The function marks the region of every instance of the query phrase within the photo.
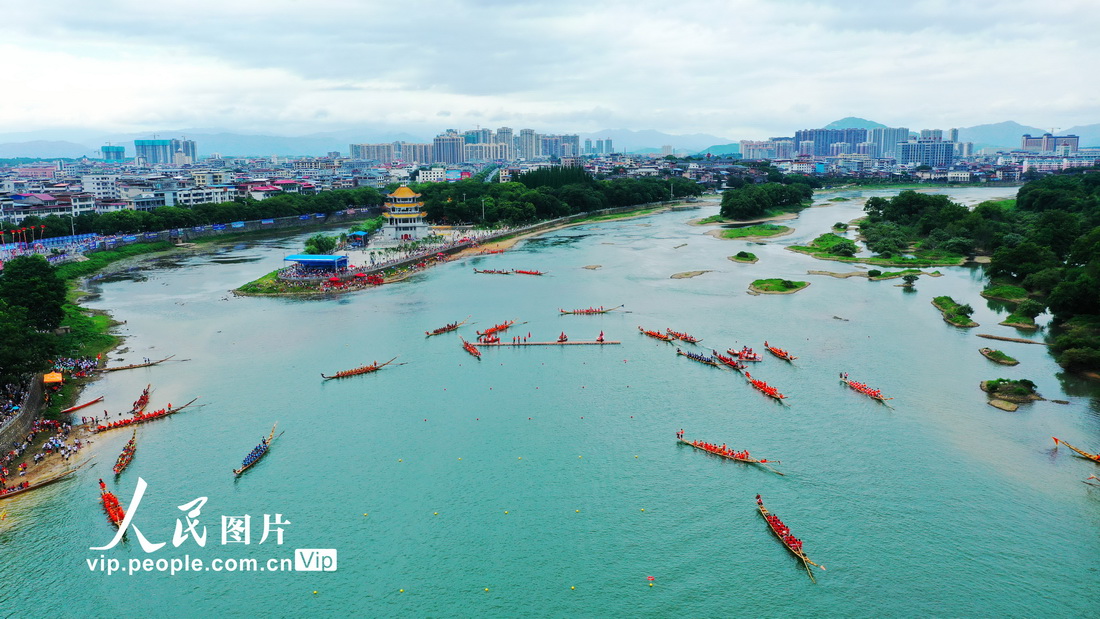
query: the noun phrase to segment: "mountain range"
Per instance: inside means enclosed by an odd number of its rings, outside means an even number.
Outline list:
[[[216,129],[186,129],[148,133],[114,134],[83,129],[60,129],[0,134],[0,158],[78,158],[84,156],[99,158],[99,145],[110,143],[127,146],[127,156],[133,156],[133,139],[184,138],[194,140],[201,156],[218,153],[228,156],[281,156],[294,155],[321,156],[333,151],[346,153],[350,143],[375,143],[401,141],[416,143],[431,142],[430,138],[406,133],[368,129],[332,131],[299,136],[283,136],[235,133]],[[685,151],[698,154],[726,154],[740,151],[737,142],[729,138],[700,133],[679,135],[650,130],[608,129],[580,135],[581,141],[611,138],[616,151],[634,153],[660,153],[663,146],[671,146],[674,151]],[[973,142],[976,148],[1018,148],[1022,134],[1040,135],[1051,130],[1023,125],[1012,121],[958,128],[960,141]],[[1058,135],[1073,134],[1080,136],[1080,146],[1100,146],[1100,123],[1055,130]],[[875,128],[887,125],[859,117],[846,117],[828,124],[825,128]]]

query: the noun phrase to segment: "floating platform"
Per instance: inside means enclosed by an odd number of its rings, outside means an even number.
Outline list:
[[[620,345],[621,341],[567,341],[565,342],[551,341],[549,342],[523,342],[515,343],[511,342],[489,343],[477,343],[476,345],[480,347],[497,346],[495,347],[513,346],[517,347],[530,346],[558,346],[581,345]]]

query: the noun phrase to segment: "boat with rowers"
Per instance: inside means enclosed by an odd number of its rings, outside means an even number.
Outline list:
[[[644,329],[644,328],[638,325],[638,330],[647,336],[667,342],[670,342],[674,340],[672,336],[656,331]]]
[[[100,396],[87,402],[67,408],[59,412],[62,414],[72,413],[73,412],[95,404],[104,400],[104,396]]]
[[[155,411],[151,413],[139,413],[133,417],[121,419],[118,421],[107,424],[101,424],[95,427],[94,433],[99,433],[132,426],[162,418],[176,413],[190,406],[198,398],[195,398],[185,404],[178,407],[172,408],[170,404],[168,408]]]
[[[1095,462],[1100,463],[1100,454],[1092,454],[1082,450],[1062,440],[1055,437],[1052,437],[1056,444],[1056,445],[1064,445],[1074,451],[1081,457]]]
[[[481,353],[479,349],[473,344],[460,337],[464,349],[470,354],[475,357],[479,359],[481,358]]]
[[[148,404],[150,397],[151,385],[149,383],[137,400],[133,404],[130,413],[133,414],[138,414],[143,412]]]
[[[478,336],[486,336],[495,334],[506,330],[517,323],[514,319],[510,321],[506,321],[489,328],[484,331],[478,331],[476,332]]]
[[[474,267],[474,272],[480,274],[495,274],[510,275],[514,273],[510,270],[494,269],[486,269],[480,270]]]
[[[442,327],[429,331],[425,331],[426,337],[437,335],[455,330],[467,322],[470,318],[469,316],[461,322],[450,323]]]
[[[540,276],[545,274],[547,272],[543,272],[536,270],[521,270],[513,269],[513,272],[517,274],[533,275]]]
[[[129,465],[132,460],[136,450],[136,429],[135,427],[131,439],[126,443],[115,464],[113,470],[116,476],[121,474],[125,468]]]
[[[694,361],[714,367],[720,367],[717,361],[711,357],[697,353],[684,351],[677,347],[677,355],[684,356]]]
[[[94,371],[101,372],[109,372],[133,369],[152,366],[156,365],[171,359],[176,355],[171,355],[167,357],[159,360],[141,362],[143,363],[136,363],[123,366],[98,368]]]
[[[234,475],[239,477],[246,471],[257,464],[268,452],[273,441],[278,437],[274,435],[277,425],[277,421],[273,426],[270,434],[259,443],[244,459],[241,467],[233,470]]]
[[[740,351],[731,348],[727,350],[727,354],[736,357],[738,361],[745,362],[759,362],[763,361],[762,355],[754,352],[751,348],[744,346]]]
[[[590,307],[586,309],[582,309],[566,310],[559,308],[560,315],[594,315],[605,314],[625,306],[623,305],[619,306],[606,309],[602,306],[595,308]]]
[[[817,583],[809,566],[813,565],[825,571],[824,566],[811,561],[802,550],[802,541],[790,534],[790,529],[776,516],[770,513],[763,504],[761,497],[757,495],[756,500],[759,512],[768,524],[771,531],[791,553],[801,560],[812,582]]]
[[[848,379],[846,373],[841,373],[840,378],[841,382],[845,384],[853,390],[863,394],[877,401],[884,403],[888,400],[894,399],[883,397],[881,390],[869,388],[867,384],[854,381]]]
[[[762,393],[778,401],[781,401],[787,397],[778,391],[775,387],[769,385],[764,381],[752,378],[750,372],[746,371],[743,374],[753,387]]]
[[[742,371],[748,367],[739,362],[736,358],[725,356],[712,349],[712,356],[724,365],[738,371]]]
[[[779,358],[789,362],[798,358],[787,351],[778,347],[770,346],[766,340],[763,345],[770,353]]]
[[[679,332],[666,328],[666,333],[671,336],[682,341],[693,344],[701,342],[702,340],[694,337],[686,333]]]
[[[101,499],[104,510],[106,512],[108,519],[116,528],[120,527],[125,518],[125,512],[120,503],[117,497],[106,489],[106,485],[101,478],[99,482],[101,494]]]
[[[779,475],[785,474],[769,466],[769,463],[778,463],[781,461],[770,461],[766,459],[756,459],[751,457],[748,450],[740,451],[735,451],[727,448],[725,444],[719,445],[710,444],[703,441],[689,441],[679,435],[678,442],[719,457],[749,464],[755,464],[767,469]]]
[[[369,365],[362,366],[352,369],[342,371],[330,376],[321,374],[324,380],[344,378],[374,372],[392,363],[397,357],[395,357],[384,363],[380,364],[376,361]]]
[[[77,467],[66,470],[36,482],[22,482],[14,487],[4,489],[0,489],[0,500],[11,498],[54,483],[66,478],[73,474],[88,461]]]

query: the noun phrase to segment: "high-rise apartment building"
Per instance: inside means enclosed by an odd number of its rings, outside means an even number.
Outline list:
[[[123,146],[104,145],[100,148],[102,157],[103,160],[111,162],[123,161],[125,157],[125,147]]]
[[[183,157],[193,162],[198,159],[194,140],[167,139],[169,140],[153,139],[151,140],[135,140],[135,159],[143,161],[147,165],[172,164],[177,161],[176,153],[182,153]]]
[[[830,154],[833,144],[844,143],[849,144],[849,151],[854,149],[854,145],[867,140],[867,130],[862,128],[850,128],[846,129],[808,129],[796,131],[794,141],[800,144],[806,141],[813,141],[814,147],[813,156],[824,156]]]
[[[438,135],[433,142],[433,150],[434,162],[448,164],[457,164],[462,163],[464,156],[463,148],[465,144],[464,136],[452,130],[448,130],[446,133]]]
[[[568,157],[575,157],[581,155],[580,146],[580,140],[579,135],[571,134],[560,135],[561,145],[561,156]]]
[[[584,139],[584,147],[583,154],[588,155],[594,154],[593,141],[589,138]]]
[[[429,164],[435,162],[434,151],[433,144],[419,143],[410,143],[400,142],[400,153],[396,157],[407,163],[412,163]]]
[[[905,127],[892,128],[888,127],[883,128],[875,128],[868,130],[867,141],[875,145],[873,151],[869,154],[876,158],[891,158],[895,157],[898,143],[909,141],[909,129]]]
[[[376,144],[349,144],[349,155],[351,159],[371,160],[388,163],[396,159],[396,151],[394,143],[380,143]]]
[[[898,144],[896,158],[898,164],[909,165],[927,165],[934,168],[939,167],[948,167],[955,159],[955,143],[932,137],[912,140]]]
[[[520,132],[517,147],[517,156],[522,159],[531,160],[540,155],[539,147],[534,130],[530,129],[521,129]]]

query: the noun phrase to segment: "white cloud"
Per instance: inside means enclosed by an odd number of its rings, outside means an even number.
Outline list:
[[[1011,119],[1027,124],[1064,126],[1100,121],[1100,86],[1082,70],[1100,64],[1100,48],[1094,44],[1100,15],[1087,0],[1037,4],[1016,0],[980,4],[929,0],[907,3],[790,0],[786,1],[588,2],[525,3],[461,1],[390,3],[337,0],[319,5],[286,0],[163,4],[125,0],[91,3],[61,0],[6,8],[12,28],[0,46],[10,93],[0,101],[0,132],[65,125],[131,131],[193,126],[276,133],[300,133],[358,126],[431,133],[449,127],[484,125],[530,126],[542,131],[591,131],[613,127],[711,133],[739,139],[784,135],[852,114],[911,128],[960,126]]]

